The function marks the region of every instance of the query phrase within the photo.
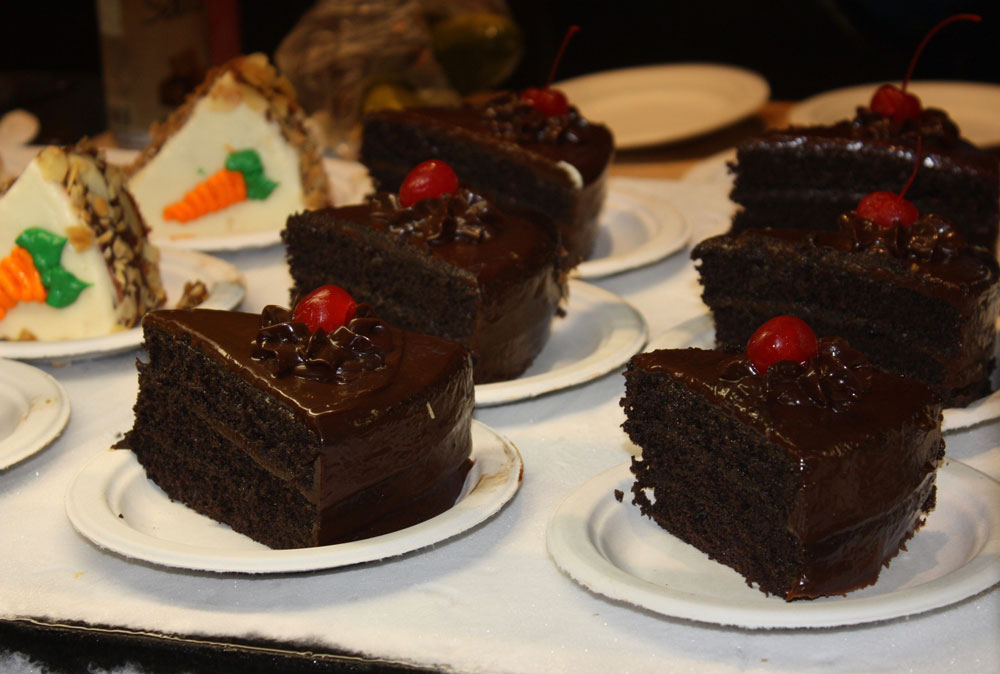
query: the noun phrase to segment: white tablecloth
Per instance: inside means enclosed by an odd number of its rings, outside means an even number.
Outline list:
[[[934,672],[997,672],[1000,668],[1000,592],[995,588],[951,606],[886,622],[831,629],[742,630],[670,618],[591,594],[559,571],[546,552],[545,533],[548,518],[568,493],[597,473],[628,460],[629,444],[620,428],[623,379],[618,371],[589,384],[528,402],[477,410],[475,417],[509,437],[524,458],[524,481],[519,493],[496,517],[466,533],[428,549],[378,563],[298,574],[256,576],[187,572],[129,560],[96,547],[74,530],[64,512],[63,493],[83,465],[130,427],[136,382],[134,353],[44,368],[65,385],[73,406],[71,422],[58,442],[0,475],[0,618],[33,617],[54,621],[80,621],[153,632],[271,639],[355,652],[463,672]],[[694,269],[685,251],[659,264],[597,283],[625,297],[645,314],[653,338],[675,324],[704,311]],[[244,270],[250,285],[243,309],[258,310],[266,303],[286,303],[289,283],[281,247],[221,255]],[[995,422],[948,436],[948,455],[1000,477],[1000,426]],[[632,183],[636,189],[653,189],[670,198],[694,222],[695,241],[720,225],[718,215],[700,208],[698,187],[679,183]]]

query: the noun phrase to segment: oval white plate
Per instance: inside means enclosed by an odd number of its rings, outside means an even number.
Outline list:
[[[942,433],[964,428],[1000,417],[1000,337],[995,343],[997,365],[991,377],[994,392],[962,408],[947,408],[943,410]],[[648,350],[671,348],[695,348],[712,349],[715,345],[714,324],[710,314],[704,314],[683,322],[652,340]]]
[[[184,284],[189,281],[200,280],[208,287],[209,295],[199,307],[228,310],[236,308],[245,296],[246,283],[242,273],[229,263],[199,252],[180,249],[162,248],[161,253],[160,270],[167,297],[165,308],[171,308],[182,297]],[[141,344],[142,338],[141,326],[104,336],[62,341],[0,341],[0,357],[30,360],[56,360],[60,361],[109,355],[136,348]]]
[[[600,227],[592,256],[574,269],[572,276],[584,279],[596,279],[636,269],[659,261],[683,248],[690,238],[690,228],[684,218],[666,201],[658,200],[655,206],[610,189],[600,217]]]
[[[70,413],[70,403],[65,390],[61,384],[48,374],[34,367],[15,361],[0,359],[0,470],[7,468],[44,448],[59,436],[67,424]]]
[[[565,316],[554,318],[550,338],[531,366],[520,378],[508,381],[477,385],[475,390],[476,406],[490,406],[528,399],[593,380],[622,365],[645,345],[648,335],[645,321],[640,313],[616,294],[581,281],[571,280],[569,284],[569,296]]]
[[[100,453],[77,475],[66,493],[66,512],[75,529],[99,546],[129,557],[167,566],[216,572],[281,573],[331,568],[388,558],[441,542],[468,529],[493,516],[516,492],[521,482],[522,462],[519,453],[511,442],[486,425],[473,421],[472,466],[461,495],[450,509],[433,518],[403,530],[364,540],[320,547],[284,550],[273,550],[168,498],[148,477],[130,450],[110,450]]]
[[[603,123],[611,128],[617,149],[626,149],[686,139],[724,127],[753,113],[768,100],[770,86],[760,74],[738,67],[703,63],[688,63],[644,66],[590,74],[556,83],[555,87],[563,91],[571,102],[591,121]]]
[[[825,627],[863,623],[913,614],[952,604],[1000,582],[1000,525],[996,503],[1000,501],[1000,484],[958,461],[949,461],[937,471],[937,504],[927,522],[881,573],[877,584],[841,597],[789,602],[748,587],[742,576],[668,533],[630,504],[633,478],[626,463],[604,472],[573,491],[552,516],[547,529],[547,547],[555,563],[573,579],[593,592],[666,615],[692,620],[751,628]],[[617,488],[626,496],[620,503],[613,494]]]
[[[1000,107],[1000,85],[983,83],[951,81],[927,81],[911,81],[907,90],[919,97],[924,107],[935,107],[945,110],[959,127],[963,136],[978,146],[1000,145],[1000,120],[996,112]],[[878,87],[885,83],[872,83],[837,89],[811,97],[795,105],[789,112],[789,123],[795,125],[830,124],[854,117],[858,106],[867,106]]]

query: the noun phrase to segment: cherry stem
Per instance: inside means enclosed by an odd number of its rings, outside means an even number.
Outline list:
[[[560,47],[557,53],[547,78],[545,88],[549,88],[553,81],[559,64],[568,45],[569,41],[574,34],[580,30],[579,25],[571,25],[564,37]]]
[[[908,180],[899,194],[900,199],[904,199],[906,191],[909,189],[915,178],[920,164],[921,156],[921,146],[922,136],[917,135],[917,143],[915,153],[916,156],[914,166]]]
[[[964,20],[978,22],[982,22],[982,16],[969,13],[961,13],[950,16],[944,19],[934,26],[925,36],[917,48],[910,62],[901,86],[901,90],[905,92],[909,81],[911,77],[917,61],[923,50],[933,36],[944,27],[954,22]]]

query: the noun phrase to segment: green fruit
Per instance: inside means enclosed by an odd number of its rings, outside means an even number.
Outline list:
[[[509,17],[491,13],[471,13],[451,17],[431,26],[432,45],[435,57],[444,69],[452,85],[462,94],[497,86],[511,74],[517,66],[523,54],[524,42],[522,31]]]
[[[416,94],[411,90],[402,85],[387,83],[381,83],[371,87],[366,94],[362,104],[362,113],[385,109],[401,109],[417,105],[419,100]]]

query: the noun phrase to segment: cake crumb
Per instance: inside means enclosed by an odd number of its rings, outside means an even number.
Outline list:
[[[616,489],[614,491],[614,495],[615,499],[619,502],[623,502],[624,493],[622,490]]]

